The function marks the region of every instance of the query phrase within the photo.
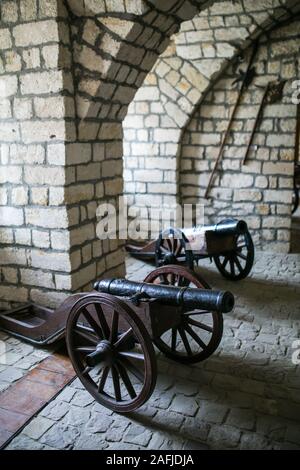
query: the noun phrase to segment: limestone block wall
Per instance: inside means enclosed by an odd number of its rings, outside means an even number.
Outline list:
[[[74,177],[72,170],[65,169],[64,142],[75,140],[76,136],[70,45],[66,11],[62,3],[52,0],[1,1],[0,42],[0,235],[0,263],[1,269],[0,306],[5,307],[12,302],[25,302],[29,300],[50,304],[61,301],[64,296],[59,288],[60,273],[69,273],[73,270],[74,255],[69,253],[70,240],[68,229],[76,214],[65,205],[65,188]],[[46,301],[45,292],[51,293]]]
[[[178,29],[183,17],[195,14],[197,10],[193,7],[181,11],[179,7],[185,2],[169,2],[169,9],[172,3],[177,6],[172,15],[161,10],[159,5],[142,2],[76,2],[68,1],[71,25],[71,38],[75,89],[74,94],[76,113],[76,143],[66,144],[66,164],[75,170],[75,179],[67,189],[64,200],[78,216],[70,230],[70,243],[72,252],[78,254],[78,265],[70,277],[61,277],[61,288],[75,290],[80,288],[89,289],[93,280],[102,276],[121,276],[125,274],[124,261],[123,240],[99,240],[97,232],[97,208],[104,202],[112,203],[117,209],[119,196],[123,194],[123,137],[122,122],[127,113],[127,108],[159,54],[163,52],[169,43],[169,37]]]
[[[214,63],[210,61],[211,75],[191,58],[181,57],[180,63],[175,55],[174,41],[142,89],[143,81],[184,21],[190,21],[200,10],[210,7],[215,1],[159,0],[110,1],[78,0],[3,0],[0,5],[0,183],[0,268],[1,272],[0,309],[15,303],[31,301],[50,306],[56,306],[71,292],[90,288],[93,281],[101,276],[124,274],[124,255],[121,240],[100,241],[97,235],[97,206],[106,202],[117,203],[118,196],[123,192],[122,144],[123,136],[122,124],[131,102],[135,99],[134,112],[146,119],[137,126],[126,126],[125,152],[131,170],[125,170],[126,184],[135,182],[136,186],[126,187],[129,193],[136,193],[142,203],[147,192],[159,205],[161,201],[173,203],[178,194],[180,142],[183,129],[215,74]],[[243,12],[255,12],[255,21],[246,19],[248,36],[260,26],[293,13],[296,2],[291,0],[268,0],[261,2],[257,13],[257,2],[241,2]],[[240,2],[217,2],[214,18],[209,19],[208,13],[193,23],[194,32],[203,29],[207,36],[219,16],[225,16],[223,30],[232,29]],[[183,56],[191,54],[185,49],[185,31],[178,43],[178,49]],[[190,47],[200,49],[203,39],[200,32],[199,40]],[[150,172],[145,180],[145,169]],[[219,63],[217,71],[223,68]]]
[[[123,123],[124,129],[124,171],[125,191],[132,205],[138,209],[148,203],[160,207],[173,205],[180,201],[180,172],[184,171],[180,164],[182,135],[192,116],[194,111],[201,102],[212,85],[224,72],[231,60],[237,61],[240,55],[256,37],[281,22],[293,17],[299,10],[300,4],[294,1],[240,2],[218,2],[201,12],[190,21],[182,23],[180,32],[172,37],[172,42],[157,62],[130,104],[127,115]]]
[[[115,202],[123,190],[122,167],[122,121],[127,112],[127,107],[160,53],[167,47],[170,35],[177,31],[182,21],[193,17],[207,1],[169,0],[165,2],[137,0],[133,1],[55,0],[3,0],[0,5],[0,143],[1,161],[0,182],[0,265],[1,269],[0,308],[5,308],[12,304],[29,300],[49,306],[56,306],[71,292],[90,288],[94,279],[113,273],[118,276],[124,274],[124,255],[118,240],[100,241],[97,236],[97,206],[104,202]]]
[[[267,36],[262,36],[255,62],[257,76],[245,94],[238,110],[219,170],[214,181],[208,203],[203,197],[209,176],[217,156],[222,136],[226,128],[232,108],[237,96],[237,90],[231,85],[237,72],[231,65],[207,94],[195,112],[182,138],[182,149],[180,161],[180,192],[183,203],[198,201],[205,203],[207,220],[209,222],[232,216],[246,218],[258,246],[268,250],[285,252],[289,250],[291,217],[291,205],[294,167],[293,162],[294,154],[296,119],[296,105],[292,103],[292,83],[300,78],[299,55],[300,42],[299,37],[300,22],[297,20],[274,30]],[[265,107],[263,119],[258,129],[246,165],[242,163],[263,91],[255,85],[265,86],[267,82],[279,78],[287,80],[284,90],[283,100],[276,104],[270,104]]]

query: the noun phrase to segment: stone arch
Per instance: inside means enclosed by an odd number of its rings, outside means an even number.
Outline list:
[[[172,43],[159,58],[129,107],[128,114],[124,121],[125,189],[133,205],[140,206],[150,201],[155,205],[174,205],[178,202],[179,190],[179,162],[181,150],[181,139],[193,113],[214,82],[219,78],[230,62],[239,56],[251,43],[256,37],[266,32],[275,25],[293,16],[299,9],[295,1],[239,2],[215,2],[214,4],[194,17],[192,20],[182,23],[180,32],[172,37]]]
[[[222,132],[226,129],[230,107],[235,102],[237,93],[231,86],[236,75],[231,63],[220,78],[212,86],[194,113],[190,122],[185,131],[182,142],[180,185],[180,190],[183,203],[205,203],[207,223],[230,217],[242,217],[246,219],[254,237],[256,246],[271,251],[289,252],[290,247],[291,225],[291,207],[294,167],[296,116],[296,106],[292,99],[294,91],[293,84],[300,79],[299,58],[299,14],[287,21],[279,22],[259,38],[259,45],[254,64],[256,71],[255,81],[244,94],[233,124],[231,134],[224,149],[222,160],[214,179],[209,200],[204,199],[207,182],[219,150]],[[263,93],[256,85],[265,87],[268,81],[274,81],[279,78],[286,81],[283,91],[283,97],[278,103],[268,104],[264,107],[263,119],[259,122],[246,163],[242,164]],[[251,48],[244,52],[248,58],[251,54]]]
[[[74,275],[69,277],[70,287],[73,291],[79,288],[85,276],[86,282],[83,288],[90,288],[91,280],[102,275],[124,274],[123,240],[95,240],[97,223],[95,214],[98,206],[104,202],[112,203],[118,208],[118,198],[123,192],[122,144],[123,140],[122,122],[127,112],[128,106],[158,57],[168,46],[171,37],[179,28],[180,24],[184,19],[194,16],[203,2],[190,2],[182,0],[171,0],[162,6],[159,1],[117,2],[112,1],[104,2],[84,1],[80,2],[68,0],[67,5],[71,22],[70,41],[72,46],[76,137],[76,141],[66,145],[66,163],[75,171],[76,177],[66,190],[65,202],[71,210],[79,212],[79,217],[70,229],[70,244],[72,252],[78,254],[74,268]],[[78,267],[78,259],[82,260],[84,251],[94,255]]]
[[[5,82],[5,108],[1,108],[1,164],[10,169],[5,184],[0,214],[1,232],[1,284],[0,298],[6,308],[10,302],[32,301],[48,305],[57,305],[66,295],[79,289],[89,289],[93,280],[113,270],[115,275],[124,273],[124,256],[121,243],[117,240],[102,241],[96,238],[96,208],[103,202],[115,202],[123,190],[122,165],[122,121],[129,103],[159,55],[166,47],[172,34],[177,31],[181,22],[194,16],[207,2],[192,0],[144,1],[52,0],[23,1],[21,7],[15,2],[1,2],[1,44],[0,65],[1,87]],[[18,100],[17,111],[13,100]]]

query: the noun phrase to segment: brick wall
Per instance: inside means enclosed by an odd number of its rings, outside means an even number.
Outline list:
[[[293,163],[294,154],[296,119],[296,105],[292,103],[293,81],[300,78],[300,68],[298,63],[300,42],[298,37],[300,22],[294,21],[271,32],[268,37],[262,36],[254,65],[257,71],[257,76],[243,97],[242,103],[238,110],[223,158],[212,187],[208,203],[203,197],[209,176],[221,143],[222,134],[226,128],[232,108],[237,96],[237,90],[231,85],[236,75],[235,68],[230,66],[222,76],[214,85],[194,114],[183,136],[182,143],[180,181],[180,192],[183,203],[201,201],[206,204],[206,214],[208,223],[232,216],[245,218],[252,230],[257,246],[272,251],[288,251],[290,239],[291,209],[294,164]],[[282,101],[276,104],[270,104],[265,107],[264,117],[258,129],[246,165],[242,163],[263,91],[254,85],[266,85],[268,81],[275,80],[279,77],[287,81]],[[247,61],[251,52],[250,49],[247,53]]]
[[[66,169],[64,157],[57,152],[58,147],[64,149],[64,143],[76,137],[74,118],[73,82],[71,72],[71,56],[69,40],[69,30],[66,20],[67,13],[62,3],[52,0],[1,1],[0,50],[0,142],[1,166],[0,173],[1,187],[0,228],[1,250],[0,258],[1,274],[0,299],[5,300],[1,305],[6,306],[6,302],[24,302],[30,299],[43,303],[46,290],[50,292],[50,304],[62,300],[64,295],[56,290],[58,278],[62,272],[70,274],[74,260],[68,251],[70,240],[67,228],[72,214],[64,204],[64,190],[73,175]]]
[[[192,5],[186,1],[169,0],[167,7],[156,1],[96,2],[92,0],[2,0],[0,6],[0,146],[1,158],[0,181],[0,265],[1,269],[0,306],[4,308],[15,302],[33,301],[50,306],[59,304],[70,292],[90,288],[94,279],[112,272],[116,275],[124,273],[124,255],[117,240],[101,242],[96,235],[96,208],[103,202],[114,202],[123,189],[122,170],[122,120],[127,112],[127,107],[160,53],[167,47],[170,35],[177,31],[181,22],[194,16],[204,1],[197,1]]]
[[[59,304],[70,292],[90,288],[94,279],[108,274],[124,274],[124,257],[121,241],[99,241],[96,234],[96,208],[103,202],[115,202],[123,190],[122,165],[122,122],[127,113],[128,105],[134,100],[128,118],[137,113],[138,124],[126,126],[125,154],[127,165],[125,173],[127,193],[137,193],[136,203],[155,199],[157,205],[174,202],[178,196],[180,143],[183,130],[206,91],[212,77],[216,79],[236,50],[236,45],[228,47],[228,30],[244,39],[243,45],[262,28],[293,13],[291,9],[298,3],[292,0],[241,3],[219,2],[189,23],[201,9],[215,3],[202,0],[190,2],[184,0],[118,1],[96,2],[92,0],[2,0],[1,5],[0,46],[0,245],[1,267],[0,307],[30,300],[50,306]],[[186,21],[181,34],[170,43],[169,37],[177,33],[182,21]],[[225,38],[212,36],[210,29],[222,30]],[[224,44],[213,54],[213,41]],[[193,50],[199,51],[199,60],[191,56]],[[289,10],[278,7],[283,4],[289,6]],[[241,21],[241,25],[235,29],[236,21]],[[148,74],[156,62],[154,72]]]
[[[236,60],[240,50],[245,50],[258,35],[268,31],[278,23],[284,22],[299,10],[299,3],[293,2],[227,2],[217,3],[200,13],[191,21],[184,22],[179,33],[173,36],[172,42],[167,50],[162,54],[136,95],[129,107],[128,114],[124,121],[124,169],[125,189],[131,203],[138,208],[149,202],[159,207],[163,205],[172,205],[180,201],[180,179],[185,171],[184,165],[189,163],[181,158],[182,135],[191,118],[215,81],[222,76],[231,60]],[[201,202],[195,196],[192,202]],[[282,9],[283,3],[288,9]]]

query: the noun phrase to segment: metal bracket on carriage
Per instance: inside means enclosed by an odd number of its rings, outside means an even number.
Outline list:
[[[150,299],[150,296],[146,293],[142,292],[138,292],[131,297],[129,299],[133,304],[137,306],[140,305],[141,300],[142,301],[145,301]]]

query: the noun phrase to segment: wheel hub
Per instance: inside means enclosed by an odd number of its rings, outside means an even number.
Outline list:
[[[167,265],[170,264],[175,264],[177,263],[177,259],[175,255],[173,253],[169,253],[165,255],[164,258],[163,264]]]
[[[113,348],[111,343],[107,340],[103,340],[98,343],[98,344],[95,351],[90,354],[86,356],[86,362],[88,366],[93,367],[101,363],[108,365],[112,362],[113,354]]]

